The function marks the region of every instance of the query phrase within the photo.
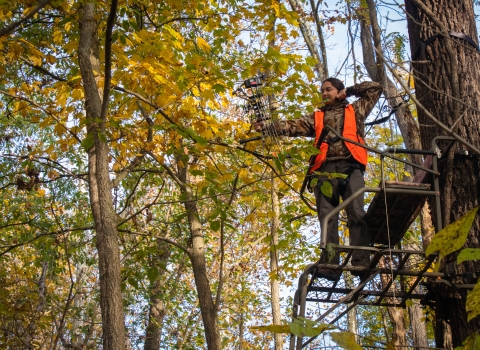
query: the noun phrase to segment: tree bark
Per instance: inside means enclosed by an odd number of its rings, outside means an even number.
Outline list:
[[[420,132],[419,127],[407,105],[403,102],[402,95],[393,82],[386,76],[382,80],[382,74],[384,74],[384,67],[383,62],[380,63],[383,68],[379,68],[375,59],[376,55],[372,43],[372,35],[366,21],[362,18],[361,23],[361,38],[364,64],[367,71],[372,80],[382,84],[384,88],[384,94],[391,109],[397,107],[395,114],[402,137],[407,148],[416,149],[421,149],[422,147],[420,140]],[[422,164],[422,157],[419,155],[412,155],[412,161],[418,164]],[[369,19],[372,22],[376,22],[378,27],[377,17],[372,15]],[[383,51],[381,45],[377,50]],[[413,171],[415,175],[416,170],[414,167]],[[378,71],[382,71],[381,75]]]
[[[309,27],[305,19],[306,15],[302,4],[297,0],[288,0],[291,7],[298,15],[298,21],[301,32],[310,54],[317,62],[315,65],[315,70],[317,74],[319,80],[322,81],[327,78],[324,75],[324,70],[321,57],[316,46],[311,34]]]
[[[188,159],[183,159],[178,165],[178,178],[182,183],[181,188],[182,194],[185,199],[185,208],[190,228],[191,243],[192,247],[189,255],[192,265],[194,276],[205,332],[208,350],[217,350],[221,349],[221,344],[220,333],[218,325],[218,318],[217,307],[213,299],[207,272],[205,256],[205,242],[202,228],[195,200],[189,185],[188,171],[187,167]]]
[[[85,3],[82,8],[80,22],[80,37],[78,53],[79,64],[86,98],[85,103],[87,126],[87,139],[92,141],[93,145],[88,148],[89,184],[90,205],[92,210],[96,233],[96,243],[99,262],[100,302],[102,314],[103,344],[103,350],[118,350],[125,349],[125,330],[121,283],[121,273],[120,252],[118,243],[117,218],[114,210],[109,171],[109,149],[105,139],[106,119],[100,120],[102,113],[102,90],[98,88],[95,74],[100,75],[100,66],[97,27],[94,3]]]
[[[329,77],[328,69],[328,65],[326,51],[326,46],[322,28],[323,26],[320,20],[318,13],[318,7],[321,3],[319,1],[316,5],[315,0],[310,0],[310,4],[311,6],[312,12],[316,26],[317,33],[320,46],[320,51],[322,59],[321,63],[323,71],[323,78]]]
[[[165,270],[164,268],[167,264],[171,254],[171,252],[169,244],[160,240],[157,241],[157,253],[151,266],[159,270],[159,274],[153,282],[151,288],[149,307],[148,323],[145,332],[145,341],[144,350],[159,350],[160,348],[161,333],[163,324],[163,320],[166,313],[166,309],[163,296],[165,292]]]
[[[280,285],[278,277],[279,272],[277,247],[279,238],[278,235],[280,224],[279,225],[280,207],[277,191],[278,190],[275,177],[272,174],[271,179],[272,186],[271,191],[272,208],[273,216],[271,223],[271,236],[270,265],[271,277],[270,281],[271,289],[271,303],[273,324],[277,325],[281,325],[280,295]],[[283,338],[281,334],[275,333],[274,336],[275,350],[283,350]]]
[[[398,347],[405,347],[408,345],[406,337],[406,327],[404,318],[405,314],[403,309],[396,307],[386,307],[393,327],[393,335],[394,345]],[[388,279],[385,275],[381,275],[382,288],[383,287],[388,284]],[[387,265],[383,257],[379,262],[379,267],[385,268]],[[392,284],[389,289],[389,291],[395,291],[396,289],[395,284]],[[393,298],[387,298],[388,301],[393,301]]]
[[[416,96],[426,110],[436,116],[438,120],[451,128],[470,144],[480,143],[479,112],[469,107],[479,108],[480,98],[480,87],[479,82],[480,62],[475,48],[465,40],[450,37],[449,32],[460,32],[477,41],[477,33],[472,0],[449,1],[445,0],[406,0],[407,21],[412,55],[416,52],[422,42],[437,34],[439,37],[414,56],[414,73]],[[479,205],[480,189],[478,157],[463,156],[457,152],[465,148],[456,142],[449,151],[446,143],[440,145],[443,151],[443,160],[439,163],[443,226],[455,221],[472,208]],[[438,284],[433,286],[436,306],[436,347],[452,348],[460,345],[467,336],[480,329],[480,320],[475,319],[468,323],[465,307],[466,294]],[[433,126],[422,109],[418,108],[421,137],[424,148],[429,148],[433,137],[445,134],[438,126]],[[447,256],[442,270],[455,273],[478,270],[478,262],[455,266],[455,256]],[[480,218],[478,215],[467,238],[466,247],[479,247]],[[456,277],[455,283],[474,283],[466,277]],[[451,344],[448,338],[449,328],[453,329]]]
[[[419,300],[412,300],[413,304],[408,307],[410,318],[412,332],[413,344],[416,348],[423,348],[427,349],[429,347],[428,342],[428,338],[425,323],[422,319],[424,316]]]

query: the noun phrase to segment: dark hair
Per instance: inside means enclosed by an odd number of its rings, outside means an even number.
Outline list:
[[[345,86],[342,81],[336,78],[332,77],[328,78],[329,79],[324,80],[322,84],[326,82],[330,82],[334,88],[335,88],[339,91],[344,90],[345,88]]]

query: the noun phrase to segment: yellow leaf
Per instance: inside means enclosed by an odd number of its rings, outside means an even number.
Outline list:
[[[387,350],[393,350],[397,349],[395,347],[395,339],[393,339],[387,344],[386,349]]]
[[[466,305],[466,310],[468,313],[468,321],[469,321],[480,314],[480,282],[477,282],[477,283],[472,291],[468,292],[467,296]]]
[[[50,170],[47,174],[48,177],[53,180],[58,177],[59,173],[55,170],[54,169]]]
[[[185,41],[184,40],[184,38],[177,32],[171,27],[168,25],[164,25],[163,28],[167,30],[174,38],[181,42]]]
[[[465,261],[470,260],[480,260],[480,249],[478,248],[467,248],[462,250],[459,254],[457,258],[457,263],[459,264]]]
[[[341,347],[346,350],[362,350],[362,347],[356,343],[354,334],[349,332],[333,332],[335,333],[330,333],[330,335],[332,339],[335,343]]]
[[[62,124],[58,123],[57,123],[54,128],[54,130],[56,134],[56,135],[60,136],[66,133],[66,129],[65,128]]]
[[[203,38],[199,37],[197,37],[197,44],[200,48],[201,49],[206,52],[210,52],[211,51],[211,47],[210,46]]]
[[[480,348],[480,334],[477,332],[475,332],[465,339],[466,340],[462,343],[462,347],[458,347],[454,349],[471,350],[479,350]]]
[[[62,39],[63,35],[62,37],[62,32],[58,30],[54,30],[53,37],[53,39],[54,43],[59,44],[61,43]]]
[[[446,227],[435,235],[426,249],[426,254],[427,256],[439,250],[441,256],[445,256],[459,249],[464,245],[476,214],[479,207],[476,207],[457,220]]]
[[[83,96],[84,94],[83,89],[74,89],[71,94],[72,98],[77,99],[75,100],[80,100]]]
[[[280,4],[278,2],[274,2],[272,6],[270,6],[274,9],[276,17],[280,17]]]
[[[290,327],[290,332],[295,335],[300,337],[305,336],[310,337],[317,336],[327,330],[333,329],[337,328],[333,325],[320,323],[302,317],[298,317],[291,322],[293,323],[289,323]]]
[[[196,96],[200,96],[200,92],[197,86],[193,86],[191,90],[193,95]]]

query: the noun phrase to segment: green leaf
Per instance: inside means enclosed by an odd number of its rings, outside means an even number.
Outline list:
[[[345,179],[349,177],[348,176],[347,174],[339,173],[327,173],[328,178],[331,179],[337,178],[341,179]]]
[[[468,233],[471,227],[477,211],[480,207],[476,207],[457,220],[446,227],[434,236],[426,250],[426,254],[427,256],[439,250],[441,256],[445,256],[461,248],[464,244],[467,238]]]
[[[151,284],[152,282],[152,285],[158,275],[159,273],[158,269],[155,267],[151,267],[147,269],[147,276]]]
[[[289,323],[290,327],[290,332],[295,335],[300,337],[305,336],[310,337],[317,336],[327,330],[333,329],[337,328],[334,325],[328,324],[319,323],[316,321],[309,320],[302,317],[298,317],[291,322],[293,323]]]
[[[454,350],[480,350],[480,336],[477,331],[465,339],[461,346],[455,348]]]
[[[210,224],[210,229],[214,231],[218,231],[220,229],[221,225],[220,221],[218,220],[214,220],[216,221],[211,221]]]
[[[323,195],[324,195],[329,198],[331,198],[333,194],[333,188],[331,183],[327,181],[324,181],[321,186],[320,189]]]
[[[127,280],[127,281],[130,285],[136,289],[140,288],[139,287],[138,282],[135,278],[131,277],[130,276]]]
[[[281,172],[282,170],[282,166],[280,160],[278,158],[274,158],[274,162],[277,169],[278,170]]]
[[[457,258],[457,263],[459,264],[465,261],[472,260],[480,260],[480,248],[464,248],[459,254]]]
[[[362,350],[362,347],[356,343],[354,334],[350,332],[332,332],[334,333],[330,333],[330,335],[335,343],[341,347],[346,350]]]
[[[277,249],[281,249],[286,248],[289,246],[289,242],[287,240],[283,239],[279,241],[277,245]]]
[[[466,303],[466,310],[468,313],[468,321],[469,321],[480,314],[480,282],[477,282],[477,283],[472,291],[468,293]]]
[[[94,139],[93,135],[89,135],[81,142],[81,146],[87,151],[94,145]]]
[[[314,66],[317,64],[317,60],[311,56],[307,56],[307,58],[305,60],[308,65],[313,67]]]
[[[216,93],[221,93],[225,92],[225,87],[222,85],[220,84],[216,84],[212,87],[213,89]]]
[[[336,254],[335,248],[337,245],[333,243],[328,243],[326,247],[327,261],[327,262],[331,262],[334,258]]]

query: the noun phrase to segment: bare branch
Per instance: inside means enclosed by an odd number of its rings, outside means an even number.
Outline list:
[[[51,113],[43,107],[25,97],[20,96],[16,96],[8,93],[6,91],[0,90],[0,93],[5,94],[3,95],[9,96],[16,99],[25,101],[32,105],[41,110],[45,113],[50,116],[58,123],[73,137],[80,143],[81,143],[81,141],[79,137],[67,127],[62,123]]]
[[[184,251],[189,257],[191,257],[191,253],[189,249],[182,245],[174,241],[167,238],[147,234],[130,230],[122,229],[117,230],[120,232],[142,236],[154,238],[165,242],[175,246],[180,249]]]
[[[67,82],[67,79],[61,77],[55,74],[40,66],[34,64],[26,59],[22,57],[20,57],[21,60],[29,66],[53,78],[58,81],[65,82]]]
[[[123,179],[125,179],[128,174],[140,163],[143,158],[143,155],[139,156],[136,156],[128,166],[121,170],[121,172],[117,175],[115,179],[112,180],[112,188],[117,187]]]
[[[6,254],[12,250],[16,248],[33,242],[43,237],[56,235],[65,233],[66,232],[83,231],[88,230],[92,230],[95,228],[92,226],[88,226],[86,227],[82,227],[78,228],[68,229],[41,234],[38,235],[33,238],[26,241],[15,244],[10,245],[0,246],[0,248],[8,248],[2,252],[0,252],[0,257]]]

